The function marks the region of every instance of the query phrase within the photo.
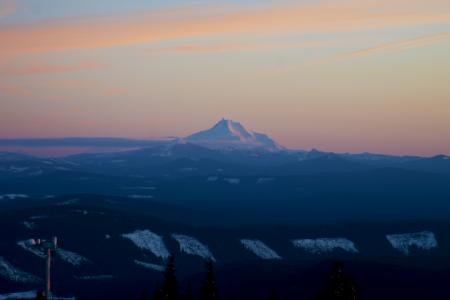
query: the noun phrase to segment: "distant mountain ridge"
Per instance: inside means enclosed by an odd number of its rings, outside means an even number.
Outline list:
[[[157,139],[137,139],[106,137],[35,138],[27,139],[0,139],[0,160],[16,159],[19,154],[24,159],[34,157],[44,157],[51,158],[75,156],[85,154],[93,158],[113,156],[122,156],[119,152],[127,152],[122,155],[128,156],[130,151],[138,151],[134,155],[143,152],[153,157],[180,158],[178,157],[198,159],[203,158],[238,162],[247,164],[268,165],[283,164],[289,162],[297,162],[317,158],[335,159],[339,157],[351,162],[360,162],[371,165],[391,167],[394,165],[402,168],[419,169],[430,171],[447,172],[450,162],[450,156],[440,155],[425,157],[408,155],[404,156],[372,153],[341,153],[327,152],[315,149],[309,150],[289,149],[281,145],[269,136],[265,134],[249,130],[239,122],[223,118],[208,129],[199,131],[184,137],[168,137]],[[56,154],[51,151],[57,149]]]
[[[260,149],[268,151],[278,151],[286,149],[271,138],[265,134],[247,130],[241,123],[223,118],[209,129],[197,132],[188,136],[183,139],[189,142],[213,149]]]

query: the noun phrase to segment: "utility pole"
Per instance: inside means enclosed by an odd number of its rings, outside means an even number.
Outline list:
[[[33,240],[33,245],[40,249],[41,250],[46,254],[46,278],[45,295],[45,299],[48,300],[52,300],[51,289],[51,261],[52,253],[56,250],[57,246],[57,239],[58,238],[54,237],[50,240],[46,240],[38,239]]]

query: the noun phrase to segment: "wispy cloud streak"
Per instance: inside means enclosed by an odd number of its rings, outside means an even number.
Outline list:
[[[31,92],[28,88],[21,86],[13,84],[3,83],[0,80],[0,95],[5,94],[11,96],[24,97],[28,97],[33,96]]]
[[[206,45],[202,44],[185,44],[174,46],[153,48],[147,50],[151,53],[158,54],[166,54],[170,53],[175,54],[194,54],[217,53],[242,52],[265,50],[295,49],[299,49],[312,47],[316,47],[333,44],[331,41],[319,40],[317,41],[309,41],[293,43],[249,43],[245,44],[241,43],[231,44],[210,44]]]
[[[306,4],[287,4],[261,8],[232,11],[215,10],[210,7],[203,9],[199,7],[171,10],[165,10],[122,16],[117,16],[49,21],[25,25],[11,26],[0,28],[0,55],[8,55],[107,47],[143,44],[185,38],[217,36],[225,34],[251,34],[260,35],[297,33],[301,34],[358,31],[371,29],[405,27],[450,22],[450,9],[446,3],[441,0],[430,0],[425,7],[423,1],[412,0],[406,5],[402,5],[401,9],[396,9],[403,0],[380,1],[368,0],[348,0],[344,1],[321,2]]]
[[[1,1],[0,2],[0,18],[2,18],[10,15],[14,13],[18,8],[17,2],[12,0],[3,0]]]

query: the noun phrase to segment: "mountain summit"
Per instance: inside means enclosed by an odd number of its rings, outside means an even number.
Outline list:
[[[197,144],[214,149],[259,149],[267,151],[278,151],[284,149],[284,148],[269,137],[267,135],[247,130],[243,125],[237,122],[231,120],[223,119],[209,129],[195,133],[185,138],[186,141],[192,143]]]

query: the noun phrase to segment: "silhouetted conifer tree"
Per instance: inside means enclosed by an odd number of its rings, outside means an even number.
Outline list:
[[[360,298],[356,284],[352,279],[344,274],[343,269],[343,265],[339,262],[337,262],[333,265],[331,273],[329,277],[327,286],[324,292],[320,293],[317,298],[319,300],[356,300],[360,299]]]
[[[162,288],[162,299],[165,300],[177,300],[178,298],[178,283],[176,277],[175,270],[176,272],[174,257],[170,256],[167,262],[166,269],[164,275],[164,280]]]
[[[219,299],[215,280],[214,269],[214,265],[212,260],[209,260],[206,264],[206,277],[203,283],[200,296],[200,300],[215,300]]]
[[[163,298],[161,289],[158,287],[159,288],[155,288],[152,293],[152,300],[162,300]]]
[[[267,299],[270,300],[276,300],[278,299],[276,290],[274,289],[272,289]]]
[[[194,300],[192,286],[190,282],[187,287],[186,292],[183,298],[185,300]]]
[[[42,291],[38,291],[36,295],[36,298],[34,299],[39,300],[46,300],[46,299],[43,292]]]
[[[148,300],[147,297],[147,291],[144,289],[141,293],[139,297],[139,300]]]
[[[160,284],[161,283],[157,283],[152,291],[151,295],[151,299],[154,300],[162,300],[162,290]]]

